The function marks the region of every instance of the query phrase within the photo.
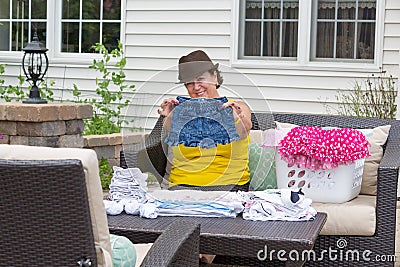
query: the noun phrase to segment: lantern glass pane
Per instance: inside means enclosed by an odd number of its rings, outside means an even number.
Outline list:
[[[26,53],[24,57],[24,70],[31,80],[41,80],[43,77],[47,69],[47,64],[46,55],[42,53]]]

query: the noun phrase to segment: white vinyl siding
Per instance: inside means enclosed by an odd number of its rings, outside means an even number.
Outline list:
[[[400,58],[399,49],[400,51],[400,1],[396,0],[386,0],[385,21],[384,39],[383,46],[383,60],[385,68],[392,73],[395,73],[397,77],[399,76]]]
[[[128,83],[136,85],[137,94],[126,93],[126,98],[132,99],[132,103],[125,113],[128,120],[134,119],[134,123],[128,126],[151,128],[158,117],[157,108],[163,99],[187,93],[183,86],[175,83],[177,79],[177,64],[179,57],[197,49],[204,49],[214,61],[220,63],[223,72],[224,82],[220,92],[234,98],[244,98],[254,111],[261,111],[315,113],[326,113],[322,101],[335,102],[336,91],[349,89],[356,80],[360,81],[378,69],[380,65],[396,77],[400,76],[400,0],[379,0],[380,4],[386,5],[381,14],[381,31],[384,37],[379,40],[382,44],[378,47],[379,62],[371,68],[370,65],[347,66],[330,64],[308,64],[304,67],[305,58],[283,65],[278,62],[261,61],[257,62],[240,62],[235,58],[237,46],[237,0],[223,0],[219,1],[209,0],[198,1],[192,0],[183,1],[179,0],[126,0],[124,18],[124,46],[127,63],[125,71]],[[57,97],[65,99],[69,97],[74,83],[81,89],[83,95],[95,96],[95,71],[87,69],[91,60],[86,59],[86,63],[82,65],[82,61],[71,58],[67,60],[50,60],[47,78],[56,80]],[[16,77],[20,72],[19,62],[22,58],[22,52],[7,62],[0,54],[0,63],[15,63],[6,68],[8,81],[16,82]],[[308,15],[312,7],[307,5],[299,11],[299,17]],[[305,38],[298,49],[309,49],[309,42]],[[309,27],[308,23],[299,25],[300,29]],[[311,0],[299,0],[302,2],[311,3]]]

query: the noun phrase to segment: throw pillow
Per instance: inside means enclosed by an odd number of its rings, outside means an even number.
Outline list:
[[[250,143],[249,148],[249,159],[250,183],[250,189],[257,191],[269,189],[276,189],[277,187],[276,173],[275,162],[275,148],[265,148],[261,147],[261,143]]]
[[[110,234],[110,238],[112,253],[113,266],[116,267],[126,267],[135,266],[137,257],[136,250],[134,244],[127,238],[123,236],[113,235],[115,234]]]
[[[364,163],[364,167],[361,190],[361,194],[373,195],[377,195],[377,182],[378,168],[380,163],[383,156],[383,145],[385,144],[388,137],[391,125],[382,126],[376,127],[372,129],[372,136],[366,136],[371,145],[369,149],[371,156],[367,158]]]
[[[383,150],[382,146],[385,144],[388,137],[391,125],[387,125],[383,126],[379,126],[372,129],[360,129],[364,134],[371,145],[369,149],[371,156],[367,158],[364,163],[364,167],[360,194],[372,195],[376,195],[377,189],[377,178],[378,168],[381,160],[383,156]],[[298,125],[275,121],[278,129],[290,129],[295,127]]]

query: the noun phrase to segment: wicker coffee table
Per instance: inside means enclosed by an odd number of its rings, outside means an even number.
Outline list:
[[[245,220],[240,216],[236,218],[212,218],[190,217],[159,217],[155,219],[147,219],[123,213],[116,216],[108,216],[108,221],[110,232],[128,237],[133,243],[147,243],[154,242],[157,237],[161,234],[168,225],[175,221],[180,220],[195,222],[200,224],[200,253],[220,255],[217,260],[221,260],[225,263],[242,265],[261,266],[267,265],[270,266],[275,261],[274,265],[295,266],[302,266],[308,257],[302,257],[302,252],[312,249],[315,241],[323,226],[328,216],[324,213],[318,213],[315,220],[303,222],[269,221],[266,222]]]

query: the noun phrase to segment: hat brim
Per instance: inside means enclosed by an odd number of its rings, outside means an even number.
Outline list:
[[[213,65],[210,69],[210,66],[204,67],[200,67],[197,71],[193,72],[189,75],[188,75],[184,78],[180,79],[177,83],[176,81],[175,84],[180,84],[188,82],[201,75],[207,71],[213,70],[217,70],[219,66],[219,63],[215,63],[217,64],[211,64]],[[191,63],[184,63],[187,64],[193,64]]]

